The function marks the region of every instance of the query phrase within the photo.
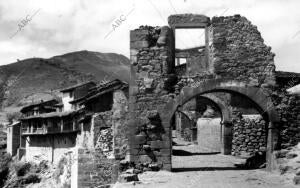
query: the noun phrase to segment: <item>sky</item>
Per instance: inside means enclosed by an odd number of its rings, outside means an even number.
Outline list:
[[[257,26],[263,37],[267,45],[272,47],[272,51],[276,54],[275,59],[276,70],[300,72],[300,55],[299,51],[300,47],[300,0],[294,0],[176,0],[0,0],[0,65],[11,63],[28,58],[36,57],[49,58],[53,56],[75,51],[85,50],[103,52],[112,52],[125,55],[129,58],[129,31],[137,28],[141,25],[162,26],[167,24],[167,17],[172,14],[190,13],[206,15],[210,17],[217,16],[227,16],[237,14],[247,17],[252,23]],[[188,45],[192,45],[194,41],[190,38],[182,38],[181,40]]]

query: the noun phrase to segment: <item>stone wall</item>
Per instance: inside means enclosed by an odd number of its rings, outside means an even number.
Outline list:
[[[271,130],[273,137],[272,144],[277,142],[276,131],[280,129],[280,142],[285,148],[295,144],[300,139],[299,126],[299,103],[293,97],[281,96],[276,91],[274,56],[270,47],[266,45],[258,29],[248,20],[240,15],[215,17],[210,20],[207,16],[188,14],[184,15],[171,15],[168,20],[170,27],[154,27],[144,26],[130,32],[131,77],[130,84],[130,101],[129,106],[130,112],[128,124],[129,150],[129,160],[136,163],[156,163],[163,164],[162,169],[171,170],[171,131],[170,122],[167,122],[165,105],[167,101],[179,94],[184,86],[197,87],[202,83],[210,80],[223,79],[235,81],[249,86],[249,93],[243,93],[252,97],[251,89],[262,88],[266,89],[265,95],[269,95],[272,91],[273,103],[280,112],[280,117],[283,122],[277,125],[276,130]],[[207,71],[203,71],[198,74],[193,71],[184,73],[184,67],[175,68],[175,56],[184,51],[175,51],[173,30],[177,28],[205,28],[205,49],[202,55],[206,56],[208,62]],[[253,122],[241,122],[241,126],[253,126],[248,131],[252,140],[246,142],[247,135],[242,136],[241,143],[236,143],[237,151],[253,152],[265,149],[265,132],[260,132]],[[247,102],[243,105],[250,114],[256,112],[248,106],[254,105],[256,109],[260,104],[251,104]],[[221,98],[229,107],[231,97],[220,92]],[[259,148],[253,147],[256,138]],[[185,68],[189,70],[190,63]],[[238,131],[245,131],[241,127]]]
[[[178,65],[174,68],[176,69],[176,73],[178,72],[178,76],[185,75],[192,76],[205,73],[209,71],[208,63],[208,59],[207,59],[205,46],[198,48],[187,49],[183,50],[179,50],[177,49],[175,54],[176,60],[177,62],[179,57],[180,58],[186,59],[186,64],[181,64],[183,65],[187,65],[183,67],[180,65]],[[180,67],[182,68],[177,68]],[[183,71],[181,72],[178,71]]]
[[[285,92],[277,92],[279,91],[273,93],[273,104],[271,105],[275,105],[276,109],[278,112],[280,116],[281,122],[281,124],[277,125],[280,131],[279,144],[281,144],[277,146],[278,149],[283,148],[283,149],[291,147],[297,145],[300,140],[300,96],[298,95],[292,95],[288,94]]]
[[[26,141],[26,156],[25,154],[26,161],[31,161],[35,162],[43,160],[46,160],[52,162],[57,163],[62,155],[67,152],[71,149],[75,147],[76,143],[76,135],[71,133],[67,134],[61,135],[39,135],[27,136]]]
[[[197,152],[202,153],[210,153],[221,152],[221,148],[222,146],[221,141],[221,126],[220,121],[221,123],[221,118],[199,118],[197,121],[197,141],[198,145],[196,146],[197,148]]]
[[[90,143],[86,145],[84,144],[78,145],[81,147],[78,151],[78,187],[92,187],[105,186],[116,182],[119,172],[119,164],[120,160],[124,159],[128,150],[127,124],[128,114],[128,100],[124,91],[116,90],[113,94],[112,110],[93,114],[90,123],[90,127],[82,131],[79,136],[78,143],[82,143],[82,141]],[[84,125],[88,127],[88,124]]]
[[[113,134],[114,154],[115,158],[120,160],[125,159],[126,156],[128,152],[128,138],[127,136],[128,128],[127,124],[128,120],[128,100],[125,93],[121,91],[115,91],[114,93],[114,97],[113,110],[112,108],[113,114],[112,113]]]
[[[130,160],[136,163],[155,163],[164,164],[159,167],[170,170],[171,168],[171,127],[164,127],[162,122],[161,122],[165,105],[169,97],[169,92],[173,92],[174,75],[174,43],[172,31],[169,27],[165,26],[160,28],[146,27],[141,27],[130,32],[131,69],[130,96],[130,120],[129,124],[130,152]]]
[[[78,187],[83,188],[97,187],[115,183],[117,181],[118,171],[118,163],[113,159],[109,159],[105,156],[98,152],[94,152],[86,149],[79,149],[78,152]]]
[[[77,177],[78,187],[94,187],[101,186],[114,183],[117,179],[118,172],[117,161],[114,159],[113,138],[112,119],[113,111],[107,111],[105,112],[95,113],[91,119],[91,124],[88,133],[81,132],[81,138],[89,143],[89,145],[80,145],[78,150]],[[88,137],[85,139],[82,137]]]
[[[219,17],[212,17],[211,24],[209,41],[210,51],[210,62],[214,68],[214,73],[218,76],[216,77],[228,78],[249,83],[252,86],[270,87],[275,85],[275,74],[274,55],[271,51],[271,47],[265,45],[262,37],[256,26],[252,25],[252,23],[245,18],[239,15],[233,15],[235,16]]]
[[[261,151],[265,152],[266,150],[266,123],[262,118],[261,116],[257,116],[251,117],[244,116],[241,118],[237,118],[233,120],[233,129],[232,150],[232,155],[241,155],[248,154],[252,155],[256,152]]]
[[[11,154],[12,156],[16,155],[18,149],[20,145],[20,123],[15,123],[7,128],[7,153]]]

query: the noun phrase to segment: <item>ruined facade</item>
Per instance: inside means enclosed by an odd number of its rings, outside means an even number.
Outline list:
[[[141,27],[130,32],[131,71],[130,92],[130,120],[128,124],[130,130],[129,134],[129,160],[137,163],[157,164],[161,169],[171,170],[172,166],[171,161],[172,149],[171,140],[171,133],[174,126],[174,114],[183,105],[194,97],[208,93],[215,98],[219,98],[224,104],[218,103],[221,111],[221,151],[225,154],[231,154],[234,131],[241,131],[235,128],[232,119],[232,109],[239,109],[247,113],[260,114],[264,120],[263,131],[257,132],[250,128],[250,134],[263,134],[260,138],[263,147],[251,149],[252,142],[245,150],[250,151],[263,150],[267,155],[267,168],[272,169],[275,165],[274,152],[287,143],[295,143],[299,141],[297,132],[293,127],[293,131],[287,126],[299,122],[299,118],[294,115],[289,115],[282,110],[281,102],[289,103],[285,108],[292,108],[295,114],[299,114],[298,101],[294,95],[290,102],[285,102],[288,97],[285,90],[278,91],[278,80],[284,81],[276,75],[274,60],[274,54],[269,46],[265,45],[260,33],[252,23],[244,17],[237,15],[225,17],[215,17],[211,19],[203,15],[185,14],[181,15],[173,15],[168,18],[169,26],[157,27]],[[200,28],[204,30],[205,36],[204,45],[186,49],[175,49],[176,29]],[[280,132],[283,127],[286,133],[290,131],[295,135],[289,138]],[[235,102],[245,98],[245,105]],[[185,58],[185,64],[180,64],[181,58]],[[299,77],[295,77],[295,85],[299,82]],[[292,80],[291,75],[286,80]],[[286,122],[288,115],[290,120]]]

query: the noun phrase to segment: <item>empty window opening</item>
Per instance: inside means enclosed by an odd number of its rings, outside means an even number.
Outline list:
[[[175,48],[178,49],[188,49],[203,46],[205,46],[205,29],[203,28],[198,28],[196,29],[176,29],[175,32],[175,40],[176,40],[175,44]]]
[[[182,65],[187,63],[187,59],[185,58],[176,58],[176,66]]]

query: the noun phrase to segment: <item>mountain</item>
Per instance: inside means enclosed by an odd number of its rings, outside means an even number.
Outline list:
[[[113,53],[105,53],[86,51],[79,51],[57,56],[48,59],[38,58],[32,58],[19,61],[8,65],[0,66],[0,98],[5,99],[0,102],[5,109],[12,107],[18,107],[23,106],[37,100],[46,100],[58,95],[60,89],[74,85],[86,81],[94,81],[98,82],[104,79],[109,80],[116,78],[128,82],[129,76],[130,63],[128,58],[122,55]]]

